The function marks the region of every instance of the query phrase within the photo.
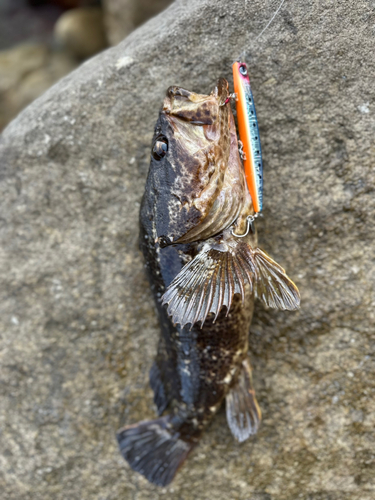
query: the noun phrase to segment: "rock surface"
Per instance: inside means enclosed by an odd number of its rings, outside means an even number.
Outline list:
[[[104,9],[106,14],[105,21],[109,42],[113,45],[118,44],[136,28],[147,20],[160,12],[173,2],[170,0],[103,0]]]
[[[375,489],[374,269],[374,145],[375,119],[373,43],[373,3],[360,0],[354,10],[352,2],[288,2],[260,41],[253,41],[273,13],[270,2],[179,1],[118,45],[82,65],[22,112],[3,133],[0,148],[0,365],[0,489],[5,500],[163,499],[324,500],[373,500]],[[159,328],[137,245],[138,212],[148,166],[150,139],[165,90],[174,83],[196,91],[209,92],[219,75],[230,77],[232,62],[244,48],[251,73],[265,155],[265,218],[258,226],[262,247],[284,266],[300,288],[303,308],[297,313],[266,311],[258,304],[250,335],[255,382],[264,422],[257,437],[239,446],[232,438],[222,411],[169,488],[159,489],[129,469],[118,453],[114,433],[119,426],[155,416],[148,379]]]

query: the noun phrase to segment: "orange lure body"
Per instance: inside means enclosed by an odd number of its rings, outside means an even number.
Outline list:
[[[246,64],[241,62],[235,62],[232,67],[233,68],[234,90],[237,96],[236,103],[238,126],[240,139],[243,145],[244,159],[244,166],[247,183],[252,200],[255,213],[261,212],[263,207],[263,169],[262,156],[257,118],[248,74]]]

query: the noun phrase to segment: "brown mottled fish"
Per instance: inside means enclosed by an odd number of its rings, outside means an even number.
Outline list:
[[[257,246],[257,238],[253,224],[249,225],[247,217],[254,213],[239,154],[235,124],[228,99],[228,82],[221,78],[211,95],[201,95],[176,87],[169,88],[156,125],[152,146],[151,162],[140,214],[140,241],[159,315],[161,331],[157,355],[150,372],[150,381],[159,418],[125,427],[119,431],[117,437],[121,452],[132,468],[154,484],[168,485],[225,399],[227,419],[231,431],[239,442],[258,432],[261,414],[254,392],[248,353],[248,334],[253,312],[254,299],[258,298],[268,307],[291,310],[298,309],[300,300],[298,290],[282,268]]]

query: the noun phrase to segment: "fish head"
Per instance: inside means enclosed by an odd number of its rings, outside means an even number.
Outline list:
[[[212,222],[224,208],[221,194],[225,185],[225,179],[230,164],[229,159],[233,135],[230,128],[235,126],[228,102],[228,82],[224,79],[220,79],[214,91],[209,95],[198,94],[175,86],[168,89],[155,129],[151,151],[151,162],[145,195],[151,204],[156,238],[162,247],[170,244],[194,241],[207,237],[221,229],[219,224],[212,228]],[[236,210],[232,208],[225,221],[234,218]]]

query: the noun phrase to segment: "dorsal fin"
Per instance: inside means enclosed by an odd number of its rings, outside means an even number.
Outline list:
[[[179,323],[182,327],[189,323],[193,325],[199,321],[202,326],[209,313],[214,313],[215,319],[224,305],[229,313],[234,294],[240,294],[244,302],[246,291],[253,293],[268,307],[286,310],[294,310],[299,308],[300,298],[297,287],[288,277],[283,269],[259,248],[253,249],[248,243],[238,242],[237,244],[227,245],[221,249],[207,243],[194,259],[184,266],[168,287],[162,298],[162,304],[168,304],[167,311],[175,324]]]

